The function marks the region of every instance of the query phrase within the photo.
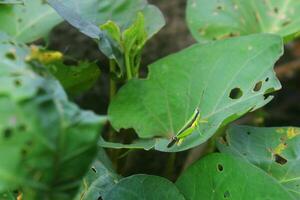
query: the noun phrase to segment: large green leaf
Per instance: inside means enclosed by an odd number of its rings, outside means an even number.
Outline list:
[[[272,128],[259,128],[244,126],[231,126],[227,132],[225,141],[221,139],[218,145],[219,151],[244,158],[253,164],[259,167],[278,180],[290,193],[294,195],[296,199],[300,199],[300,171],[299,167],[300,163],[299,159],[300,155],[300,149],[299,145],[300,141],[300,129],[292,127]]]
[[[205,45],[195,45],[178,53],[171,55],[156,62],[149,67],[150,71],[148,79],[142,80],[136,79],[128,82],[117,94],[109,106],[109,117],[114,128],[118,130],[122,128],[134,128],[140,138],[164,137],[162,138],[155,138],[156,142],[155,148],[162,151],[178,151],[190,148],[204,142],[215,133],[219,127],[237,118],[248,111],[257,109],[270,101],[273,97],[264,97],[265,93],[280,89],[280,84],[273,71],[273,65],[282,53],[282,43],[280,37],[267,34],[259,34],[245,37],[234,38]],[[170,148],[166,148],[168,141],[185,123],[192,114],[197,106],[200,110],[201,114],[209,123],[200,124],[194,133],[185,140],[181,145]],[[241,96],[233,94],[240,90]]]
[[[50,76],[43,66],[37,63],[27,63],[25,61],[29,51],[23,44],[13,44],[13,41],[3,41],[0,36],[0,141],[0,192],[4,192],[10,190],[20,189],[23,193],[24,199],[71,199],[76,192],[80,184],[80,181],[95,156],[97,149],[97,141],[100,129],[105,120],[103,117],[98,116],[91,112],[81,110],[74,104],[69,102],[64,92],[58,82]]]
[[[300,10],[300,1],[296,0],[246,0],[248,1],[240,0],[188,0],[187,11],[187,19],[188,25],[194,37],[200,42],[205,42],[218,39],[223,39],[229,37],[244,35],[255,33],[273,33],[278,34],[287,40],[297,36],[300,29],[300,22],[298,18]]]
[[[211,154],[200,160],[195,163],[184,172],[179,178],[176,183],[177,186],[187,200],[210,199],[214,200],[227,199],[231,199],[236,200],[240,199],[245,200],[255,200],[253,199],[262,200],[293,200],[294,198],[287,191],[287,190],[278,183],[271,177],[258,168],[241,159],[236,158],[223,154]]]
[[[148,175],[134,175],[123,179],[118,183],[112,187],[110,191],[106,192],[102,198],[105,200],[138,200],[142,199],[147,200],[161,199],[184,200],[184,197],[180,193],[174,184],[166,179],[161,177]]]

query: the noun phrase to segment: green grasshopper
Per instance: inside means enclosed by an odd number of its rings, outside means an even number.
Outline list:
[[[201,122],[202,123],[207,123],[207,121],[206,120],[202,120],[200,116],[200,110],[197,108],[196,108],[193,114],[190,118],[185,124],[178,132],[175,137],[174,135],[169,143],[168,142],[167,148],[168,148],[172,147],[175,143],[178,145],[180,145],[187,136],[191,135]]]

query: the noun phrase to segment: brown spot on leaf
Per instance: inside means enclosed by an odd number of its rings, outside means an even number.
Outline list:
[[[254,92],[257,92],[261,90],[262,86],[262,81],[260,81],[256,83],[253,89]]]

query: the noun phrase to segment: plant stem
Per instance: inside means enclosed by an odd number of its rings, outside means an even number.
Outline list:
[[[111,103],[112,99],[116,93],[116,80],[114,80],[112,76],[116,69],[116,62],[112,59],[110,59],[109,62],[109,67],[111,76],[110,78],[109,87],[110,87],[109,100]],[[114,149],[110,149],[108,152],[112,160],[113,165],[116,167],[117,167],[117,161],[115,157],[117,157],[117,152],[114,151]],[[110,125],[108,132],[108,140],[112,142],[114,141],[115,133],[112,127]]]
[[[129,55],[125,53],[125,63],[126,67],[127,79],[128,80],[132,79],[132,73],[130,61]]]
[[[166,174],[164,175],[170,179],[171,179],[175,178],[173,177],[174,171],[174,167],[176,159],[176,153],[170,153],[168,158],[164,174]]]
[[[116,84],[115,79],[114,81],[112,77],[110,77],[110,98],[109,100],[111,101],[116,92]],[[111,59],[110,61],[109,59],[109,63],[110,69],[111,74],[115,72],[116,68],[116,63],[115,61]]]
[[[111,103],[112,99],[116,93],[116,82],[113,78],[113,77],[110,77],[110,89],[109,100]],[[116,67],[116,62],[112,59],[109,60],[109,65],[111,76],[112,76],[113,73],[115,73]],[[109,141],[113,141],[114,137],[114,130],[110,127],[109,131],[108,136]]]

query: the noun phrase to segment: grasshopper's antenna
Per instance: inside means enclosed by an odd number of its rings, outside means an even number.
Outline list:
[[[205,91],[205,89],[203,89],[200,100],[197,106],[199,108],[202,104],[203,99]]]

